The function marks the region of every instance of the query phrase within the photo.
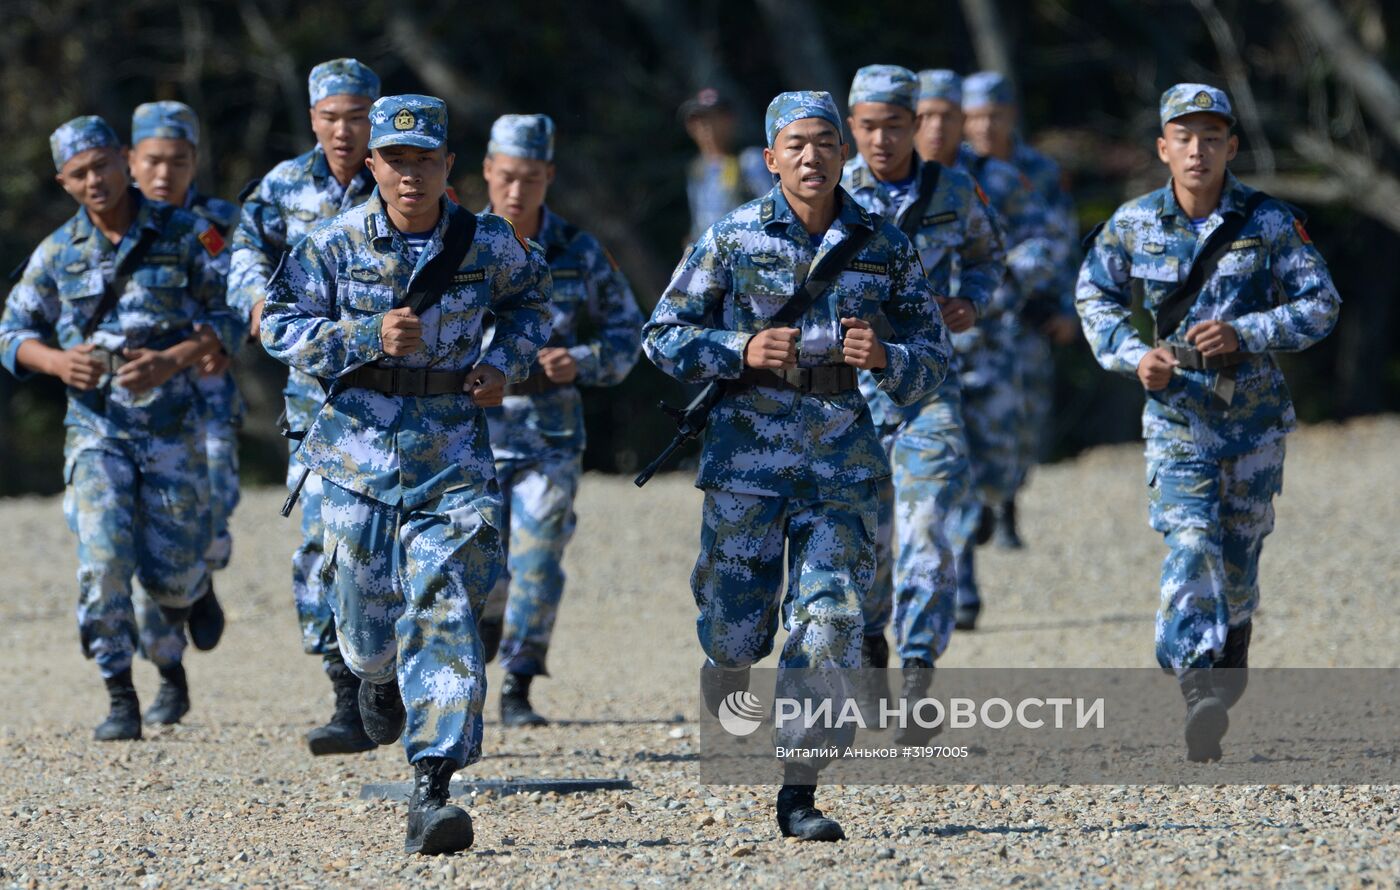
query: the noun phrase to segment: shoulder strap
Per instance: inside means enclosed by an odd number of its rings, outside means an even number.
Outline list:
[[[808,310],[822,295],[832,283],[851,263],[874,235],[874,228],[861,227],[854,230],[849,237],[828,252],[810,273],[795,295],[776,312],[770,321],[776,326],[784,326],[792,324]],[[872,217],[873,227],[879,227],[879,217]]]
[[[444,236],[442,249],[425,267],[414,280],[404,304],[412,309],[413,313],[419,317],[440,300],[453,275],[457,271],[473,240],[477,225],[476,215],[459,205],[452,205],[452,210]]]
[[[1184,281],[1164,298],[1156,311],[1156,329],[1158,339],[1168,338],[1177,329],[1195,303],[1205,282],[1214,271],[1221,257],[1261,204],[1270,198],[1268,194],[1257,190],[1246,200],[1240,213],[1231,215],[1212,232],[1199,252]]]
[[[943,166],[936,161],[923,162],[921,170],[921,180],[918,192],[915,200],[900,217],[897,223],[901,231],[912,240],[919,229],[941,175]]]
[[[103,295],[92,316],[87,319],[82,328],[83,339],[87,340],[94,334],[102,322],[116,307],[126,280],[140,264],[164,227],[166,215],[162,212],[157,218],[159,226],[143,226],[138,242],[117,266],[111,278],[104,280]]]
[[[18,282],[21,278],[33,254],[32,252],[26,255],[24,259],[11,271],[8,277],[13,282]]]
[[[237,202],[241,204],[245,202],[253,193],[258,187],[262,181],[262,177],[256,177],[248,181],[240,191],[237,196]]]

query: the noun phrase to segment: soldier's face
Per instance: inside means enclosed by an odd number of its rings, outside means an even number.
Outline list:
[[[733,141],[733,133],[735,126],[735,116],[727,110],[717,109],[704,113],[691,115],[685,122],[686,131],[702,154],[722,154],[728,152]]]
[[[954,161],[963,136],[964,117],[960,105],[945,99],[923,99],[918,104],[917,111],[916,150],[924,160],[935,160],[946,165]]]
[[[847,149],[833,123],[819,118],[806,118],[790,124],[777,134],[774,147],[763,150],[768,171],[778,175],[784,192],[800,200],[809,201],[831,194],[839,184],[843,165],[847,155]]]
[[[996,104],[965,111],[964,131],[967,140],[978,155],[985,156],[1003,157],[1010,153],[1015,121],[1015,111],[1012,106]]]
[[[178,205],[183,204],[196,172],[196,150],[187,140],[175,138],[147,138],[136,144],[130,153],[129,159],[132,176],[141,192],[148,198]]]
[[[1173,181],[1194,192],[1218,189],[1224,181],[1228,162],[1234,159],[1238,148],[1238,138],[1230,133],[1228,124],[1217,115],[1203,112],[1187,115],[1168,122],[1157,142],[1159,159],[1169,166]]]
[[[358,169],[368,154],[368,144],[371,130],[369,111],[372,104],[368,97],[349,95],[333,95],[320,100],[310,109],[311,125],[318,142],[333,165],[341,170]]]
[[[57,181],[72,198],[93,213],[102,214],[117,206],[124,198],[128,183],[126,157],[125,151],[110,147],[102,147],[80,152],[68,160],[56,176]]]
[[[525,224],[537,217],[545,201],[548,188],[554,179],[555,169],[552,163],[540,160],[519,158],[502,154],[486,155],[483,164],[483,173],[493,211],[517,223]]]
[[[447,181],[455,156],[442,147],[430,149],[404,145],[392,145],[373,151],[366,162],[396,225],[409,231],[422,231],[436,223],[441,198],[446,194]]]
[[[848,121],[857,149],[879,179],[902,179],[910,174],[910,164],[914,150],[915,116],[908,108],[888,103],[866,102],[853,105]]]

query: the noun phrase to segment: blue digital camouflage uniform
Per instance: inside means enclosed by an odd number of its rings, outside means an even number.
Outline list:
[[[92,391],[69,390],[66,419],[64,513],[78,540],[79,629],[84,653],[95,659],[104,678],[127,671],[137,647],[137,624],[131,598],[133,573],[159,606],[184,610],[203,593],[208,525],[202,521],[207,475],[195,370],[184,370],[156,388],[136,395],[106,378]],[[43,241],[31,256],[0,317],[0,361],[21,380],[31,375],[16,360],[21,343],[33,339],[64,350],[84,342],[82,330],[101,302],[107,278],[144,237],[151,243],[140,263],[121,281],[119,299],[87,342],[119,355],[123,348],[165,349],[189,337],[195,325],[208,325],[231,352],[247,332],[224,303],[223,282],[216,255],[221,245],[205,222],[187,211],[148,201],[131,188],[136,217],[120,243],[114,246],[95,228],[84,208]],[[96,118],[79,119],[54,134],[54,156],[58,168],[80,150],[118,143],[93,137]],[[179,662],[185,641],[182,627],[167,646],[148,654],[161,667]]]
[[[874,578],[878,485],[891,471],[864,398],[855,391],[820,397],[778,387],[749,386],[730,390],[709,416],[696,485],[705,491],[700,554],[692,577],[700,642],[711,664],[730,669],[748,666],[771,652],[781,610],[789,632],[780,663],[785,667],[860,667],[863,601]],[[746,343],[790,299],[814,263],[860,227],[878,227],[858,258],[800,318],[799,366],[841,364],[841,317],[874,320],[883,312],[892,332],[886,370],[876,374],[880,389],[901,406],[916,404],[938,385],[946,372],[950,350],[927,279],[908,240],[890,223],[877,220],[841,191],[839,216],[815,247],[777,186],[765,198],[740,207],[707,231],[679,266],[644,330],[644,350],[661,370],[687,384],[736,379],[742,373]],[[829,94],[790,93],[777,96],[769,110],[769,139],[794,120],[819,116],[841,126]],[[788,591],[781,597],[784,543],[788,554]]]
[[[1006,238],[1008,274],[997,291],[991,308],[972,330],[952,336],[960,366],[965,420],[970,449],[973,481],[948,534],[958,554],[958,605],[971,607],[981,602],[976,578],[974,535],[983,506],[999,505],[1015,492],[1019,463],[1019,436],[1024,410],[1020,355],[1016,347],[1017,316],[1027,299],[1052,292],[1060,279],[1053,225],[1048,207],[1023,174],[1007,162],[978,155],[966,144],[960,147],[956,168],[972,175],[984,191]]]
[[[1222,319],[1234,327],[1247,360],[1236,367],[1234,398],[1227,407],[1214,401],[1213,390],[1220,372],[1177,368],[1165,390],[1148,392],[1143,418],[1151,524],[1167,541],[1156,630],[1156,654],[1161,666],[1178,670],[1210,666],[1219,655],[1229,628],[1248,622],[1258,603],[1258,561],[1264,538],[1273,528],[1272,497],[1281,490],[1285,435],[1297,425],[1284,378],[1271,353],[1302,350],[1325,337],[1335,323],[1341,301],[1324,262],[1289,206],[1269,199],[1255,211],[1205,283],[1196,302],[1168,342],[1186,345],[1185,334],[1197,322]],[[1081,269],[1076,303],[1089,344],[1102,367],[1132,376],[1150,348],[1129,323],[1133,289],[1140,287],[1149,312],[1186,276],[1199,246],[1228,215],[1237,214],[1252,190],[1228,173],[1221,203],[1197,235],[1168,186],[1122,205],[1098,233]]]
[[[737,155],[730,154],[717,159],[697,156],[688,165],[686,190],[691,214],[690,240],[694,240],[719,219],[739,205],[764,194],[771,188],[772,178],[765,165],[761,148],[750,146]]]
[[[952,630],[956,578],[955,553],[948,537],[951,514],[961,505],[970,479],[969,451],[963,422],[957,363],[953,361],[941,386],[916,404],[901,409],[875,387],[874,375],[862,372],[862,388],[892,464],[893,476],[881,485],[876,577],[864,606],[866,635],[881,634],[894,611],[898,652],[901,658],[935,661],[945,648]],[[863,208],[898,224],[916,201],[923,179],[938,170],[938,181],[912,239],[935,295],[952,295],[955,264],[959,272],[957,296],[970,300],[981,314],[993,311],[992,300],[1005,273],[1002,239],[973,180],[961,171],[937,168],[937,161],[916,166],[915,184],[898,203],[861,156],[846,163],[842,185]],[[913,107],[917,82],[912,72],[892,66],[870,66],[857,73],[848,107],[870,100]]]
[[[569,224],[546,206],[538,236],[553,282],[551,347],[567,348],[577,364],[576,385],[545,386],[544,391],[507,396],[501,407],[486,409],[495,464],[508,526],[507,567],[491,596],[492,606],[505,607],[500,656],[505,671],[525,675],[546,674],[546,655],[565,579],[561,561],[576,524],[573,507],[585,444],[583,405],[577,386],[611,386],[622,382],[639,356],[642,316],[627,280],[595,237]],[[544,115],[508,115],[495,122],[488,152],[552,162],[552,122]],[[541,382],[544,373],[537,363],[531,370],[531,381]]]
[[[342,657],[358,677],[381,684],[396,676],[407,713],[404,744],[410,763],[429,756],[446,758],[463,767],[480,757],[485,670],[475,621],[501,568],[501,509],[485,415],[467,395],[405,396],[354,386],[336,391],[320,410],[302,444],[299,458],[323,480],[326,559],[321,576],[334,610]],[[465,372],[480,363],[498,367],[512,381],[526,378],[536,351],[549,337],[550,279],[541,253],[516,236],[508,222],[491,214],[479,214],[475,237],[442,299],[422,314],[423,347],[399,359],[383,353],[380,332],[383,314],[400,303],[412,280],[440,250],[451,202],[443,198],[443,216],[415,265],[402,236],[391,226],[377,189],[368,201],[316,229],[294,248],[270,287],[261,337],[270,354],[310,374],[331,380],[363,365]],[[385,128],[391,139],[442,140],[446,130],[446,107],[432,97],[396,96],[378,100],[371,112],[374,146]],[[488,312],[496,317],[492,340],[483,355],[483,323]]]
[[[332,174],[323,148],[318,145],[310,151],[275,166],[246,198],[232,243],[228,298],[230,303],[247,316],[266,296],[266,284],[283,254],[322,221],[364,201],[375,185],[366,168],[344,185]],[[301,542],[292,557],[292,585],[304,650],[311,655],[332,652],[337,648],[331,613],[318,579],[323,556],[323,532],[320,514],[321,480],[312,474],[301,491]],[[367,68],[345,65],[354,60],[336,60],[313,68],[309,88],[312,104],[328,96],[346,93],[378,98],[378,81]],[[316,379],[292,366],[285,389],[285,423],[290,431],[304,431],[309,427],[325,394]],[[303,473],[296,455],[296,443],[292,441],[287,478],[288,488],[294,486]]]

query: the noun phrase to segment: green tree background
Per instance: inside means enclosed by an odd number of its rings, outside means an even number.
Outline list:
[[[1400,357],[1393,345],[1400,330],[1400,279],[1390,273],[1400,252],[1400,187],[1392,173],[1400,146],[1400,88],[1396,87],[1398,11],[1377,0],[941,0],[924,4],[814,0],[607,0],[585,4],[531,0],[506,4],[233,0],[216,3],[151,0],[106,4],[61,0],[5,0],[0,43],[0,90],[10,162],[0,169],[0,268],[10,269],[76,209],[53,181],[46,136],[61,122],[77,114],[100,113],[127,136],[133,106],[153,99],[180,99],[200,112],[204,129],[198,186],[231,199],[247,180],[313,145],[306,117],[306,71],[327,58],[352,55],[376,68],[387,92],[428,92],[449,101],[456,190],[469,207],[485,204],[479,164],[491,120],[506,112],[546,112],[557,121],[558,175],[550,206],[598,235],[619,259],[646,310],[654,304],[681,250],[687,219],[683,177],[692,150],[674,115],[678,103],[701,86],[716,85],[736,101],[743,143],[760,143],[762,107],[780,89],[825,88],[843,101],[851,73],[864,64],[887,61],[912,67],[1001,68],[1021,86],[1025,135],[1063,163],[1085,232],[1124,199],[1160,185],[1165,175],[1152,150],[1158,94],[1174,81],[1208,81],[1229,88],[1240,112],[1242,153],[1233,168],[1247,181],[1299,205],[1310,215],[1309,230],[1330,263],[1346,305],[1337,332],[1317,349],[1283,359],[1303,419],[1316,421],[1400,408]],[[0,494],[57,491],[61,486],[63,390],[53,379],[20,383],[0,373]],[[1099,371],[1082,343],[1058,350],[1052,457],[1137,436],[1141,396],[1134,384]],[[624,385],[587,394],[590,469],[631,471],[670,438],[671,429],[654,402],[683,394],[643,360]],[[284,370],[253,347],[240,359],[238,373],[250,408],[242,443],[245,482],[277,482],[284,471],[285,447],[274,431]]]

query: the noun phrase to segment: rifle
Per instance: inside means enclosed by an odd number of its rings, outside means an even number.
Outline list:
[[[634,484],[641,488],[682,447],[699,436],[706,427],[709,414],[722,398],[724,393],[722,381],[712,381],[683,409],[673,408],[664,402],[660,402],[660,408],[677,423],[677,434],[655,459],[650,462],[634,479]]]

